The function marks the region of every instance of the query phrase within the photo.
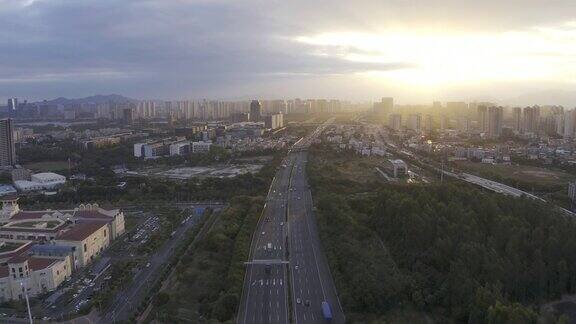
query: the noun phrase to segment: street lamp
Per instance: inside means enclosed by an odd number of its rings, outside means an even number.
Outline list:
[[[27,288],[25,284],[25,279],[24,279],[20,281],[20,285],[23,291],[24,291],[27,308],[28,313],[29,321],[30,324],[33,324],[32,316],[30,307],[29,300],[27,292]]]

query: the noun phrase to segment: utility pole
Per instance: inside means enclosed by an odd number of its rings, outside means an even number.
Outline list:
[[[33,324],[33,321],[30,307],[29,300],[27,292],[27,288],[23,279],[20,283],[20,284],[23,289],[25,296],[25,297],[27,308],[28,313],[29,321],[30,324]]]
[[[443,168],[444,164],[444,160],[442,157],[441,164],[441,184],[443,184],[444,173]]]

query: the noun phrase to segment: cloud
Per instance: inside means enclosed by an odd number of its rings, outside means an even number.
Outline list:
[[[311,37],[324,33],[354,32],[368,34],[381,34],[394,30],[408,31],[415,34],[430,32],[491,33],[530,29],[536,26],[553,26],[551,33],[569,33],[573,29],[571,13],[575,12],[576,4],[572,1],[549,1],[521,0],[502,1],[490,0],[479,2],[448,0],[427,1],[325,0],[309,1],[245,0],[0,0],[0,19],[3,23],[0,32],[0,97],[18,96],[29,97],[75,96],[94,93],[118,92],[137,97],[151,96],[166,97],[221,97],[241,95],[249,91],[279,93],[275,87],[285,82],[286,93],[310,92],[331,89],[336,97],[347,84],[340,81],[345,75],[358,82],[360,75],[375,73],[388,74],[400,71],[416,71],[422,64],[409,55],[396,55],[371,61],[350,58],[373,57],[383,54],[381,50],[345,44],[320,44],[298,40],[299,36]],[[534,56],[567,53],[544,48]],[[318,84],[311,87],[310,79]]]

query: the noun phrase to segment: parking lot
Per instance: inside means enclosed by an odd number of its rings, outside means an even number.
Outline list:
[[[99,308],[106,307],[102,302],[108,300],[112,306],[115,295],[105,296],[111,291],[115,291],[115,285],[112,271],[120,267],[127,271],[129,280],[145,273],[149,276],[171,255],[172,249],[165,250],[166,245],[172,246],[177,243],[176,230],[181,237],[186,231],[194,226],[200,218],[204,208],[194,208],[183,206],[176,211],[171,211],[171,219],[167,220],[168,216],[155,210],[133,210],[125,212],[125,216],[133,225],[129,231],[112,243],[110,247],[96,260],[87,267],[74,272],[57,290],[31,300],[32,313],[34,318],[48,320],[63,320],[85,314],[94,306]],[[17,304],[18,308],[0,308],[0,318],[26,318],[25,305]],[[156,255],[156,250],[163,250],[162,257]],[[157,265],[152,269],[151,262]]]

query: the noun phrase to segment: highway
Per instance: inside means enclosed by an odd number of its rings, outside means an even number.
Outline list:
[[[327,323],[322,314],[321,307],[322,302],[326,301],[330,303],[333,314],[332,323],[344,323],[345,319],[330,272],[328,264],[322,251],[313,215],[312,198],[308,185],[306,176],[307,148],[333,119],[315,129],[313,133],[297,142],[282,164],[271,184],[263,211],[252,239],[241,301],[238,310],[237,323],[243,324],[274,323]]]
[[[287,195],[293,161],[287,158],[282,162],[282,167],[277,173],[270,187],[264,208],[251,242],[249,262],[244,281],[243,293],[236,322],[249,324],[266,323],[289,323],[288,292],[287,282],[288,278],[287,267],[285,263],[286,257],[286,221]]]
[[[290,263],[290,280],[292,287],[292,293],[293,318],[295,324],[314,323],[325,323],[321,309],[322,302],[327,301],[331,306],[333,318],[331,323],[345,323],[345,317],[341,307],[327,261],[322,251],[321,245],[313,212],[312,196],[308,186],[306,172],[307,152],[303,151],[295,154],[295,160],[290,189],[289,205]]]

